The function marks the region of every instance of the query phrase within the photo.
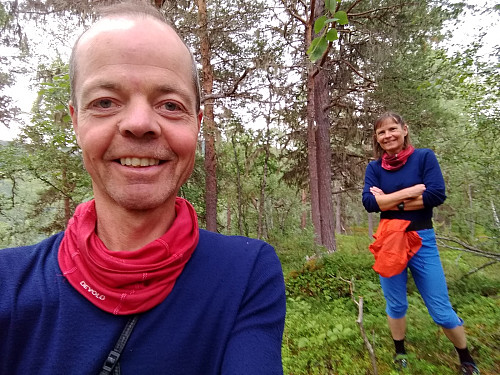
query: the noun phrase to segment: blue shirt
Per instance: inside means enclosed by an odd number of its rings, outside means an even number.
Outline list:
[[[376,201],[375,196],[369,191],[370,187],[375,186],[381,189],[384,193],[389,194],[402,189],[418,184],[425,184],[426,189],[422,195],[423,199],[424,208],[420,210],[408,211],[382,211],[380,217],[382,219],[401,219],[416,222],[428,220],[432,219],[432,208],[442,204],[446,198],[444,181],[439,164],[435,155],[432,150],[423,148],[424,149],[416,149],[409,157],[405,165],[397,171],[388,171],[382,168],[380,159],[369,163],[366,169],[364,187],[362,195],[362,201],[365,208],[368,212],[377,212],[381,211]]]
[[[201,230],[199,244],[168,297],[156,307],[140,315],[120,360],[121,374],[215,375],[222,374],[267,375],[282,374],[281,345],[286,308],[284,282],[280,262],[272,247],[264,242],[243,237],[231,237]],[[0,250],[0,374],[84,375],[98,374],[109,352],[114,346],[129,317],[112,315],[97,308],[76,291],[61,274],[57,259],[58,249],[64,233],[59,233],[36,245],[18,248]]]

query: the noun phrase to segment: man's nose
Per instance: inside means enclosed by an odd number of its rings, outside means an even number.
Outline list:
[[[137,100],[128,104],[128,108],[125,112],[125,116],[118,125],[120,134],[127,137],[146,138],[144,137],[153,138],[158,138],[161,134],[161,128],[156,118],[154,108],[145,100]]]

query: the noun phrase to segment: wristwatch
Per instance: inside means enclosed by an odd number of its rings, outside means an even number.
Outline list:
[[[404,202],[404,201],[402,202],[401,203],[397,205],[398,210],[400,211],[404,211],[404,205],[405,207]]]

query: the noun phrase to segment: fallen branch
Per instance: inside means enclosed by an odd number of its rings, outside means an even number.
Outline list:
[[[350,294],[353,301],[358,307],[358,317],[356,321],[360,329],[361,335],[363,339],[365,346],[369,352],[373,370],[373,375],[378,375],[376,360],[376,356],[372,345],[368,339],[364,328],[363,321],[363,297],[360,296],[358,302],[354,297],[354,285],[353,281],[346,280],[341,277],[338,277],[343,281],[349,283]]]
[[[479,271],[480,270],[485,268],[491,265],[498,263],[497,259],[492,261],[488,262],[479,267],[475,268],[476,269],[472,270],[465,275],[463,276],[466,277],[467,277]]]
[[[443,247],[448,249],[455,250],[472,253],[472,254],[483,257],[488,258],[493,260],[486,263],[481,266],[474,269],[463,276],[467,277],[489,266],[500,262],[500,253],[490,252],[478,249],[464,242],[457,239],[445,237],[437,236],[436,238],[439,245]],[[452,242],[461,246],[462,247],[451,246],[445,243],[444,241]]]
[[[497,262],[500,261],[500,253],[486,251],[475,248],[468,244],[464,242],[457,239],[445,237],[437,236],[436,238],[440,246],[444,247],[449,249],[462,251],[472,253],[479,256],[495,259]],[[442,241],[453,242],[463,247],[459,247],[451,246]]]

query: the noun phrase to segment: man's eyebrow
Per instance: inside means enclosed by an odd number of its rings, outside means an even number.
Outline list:
[[[103,89],[112,91],[116,92],[121,91],[126,89],[120,82],[109,81],[105,79],[100,79],[90,83],[82,88],[82,96],[84,97],[90,93],[96,90]],[[190,105],[194,103],[194,99],[189,90],[181,88],[181,87],[168,84],[162,84],[154,86],[154,92],[157,94],[171,94],[173,93],[178,95],[185,101]]]
[[[120,83],[112,82],[105,80],[99,80],[97,81],[91,82],[83,87],[82,92],[82,96],[84,97],[95,90],[104,89],[112,91],[118,91],[122,89],[122,85]]]
[[[178,86],[175,86],[167,84],[161,84],[155,88],[155,91],[162,94],[169,94],[173,93],[178,95],[189,104],[193,104],[193,95],[190,95],[190,91],[186,89],[184,89]]]

